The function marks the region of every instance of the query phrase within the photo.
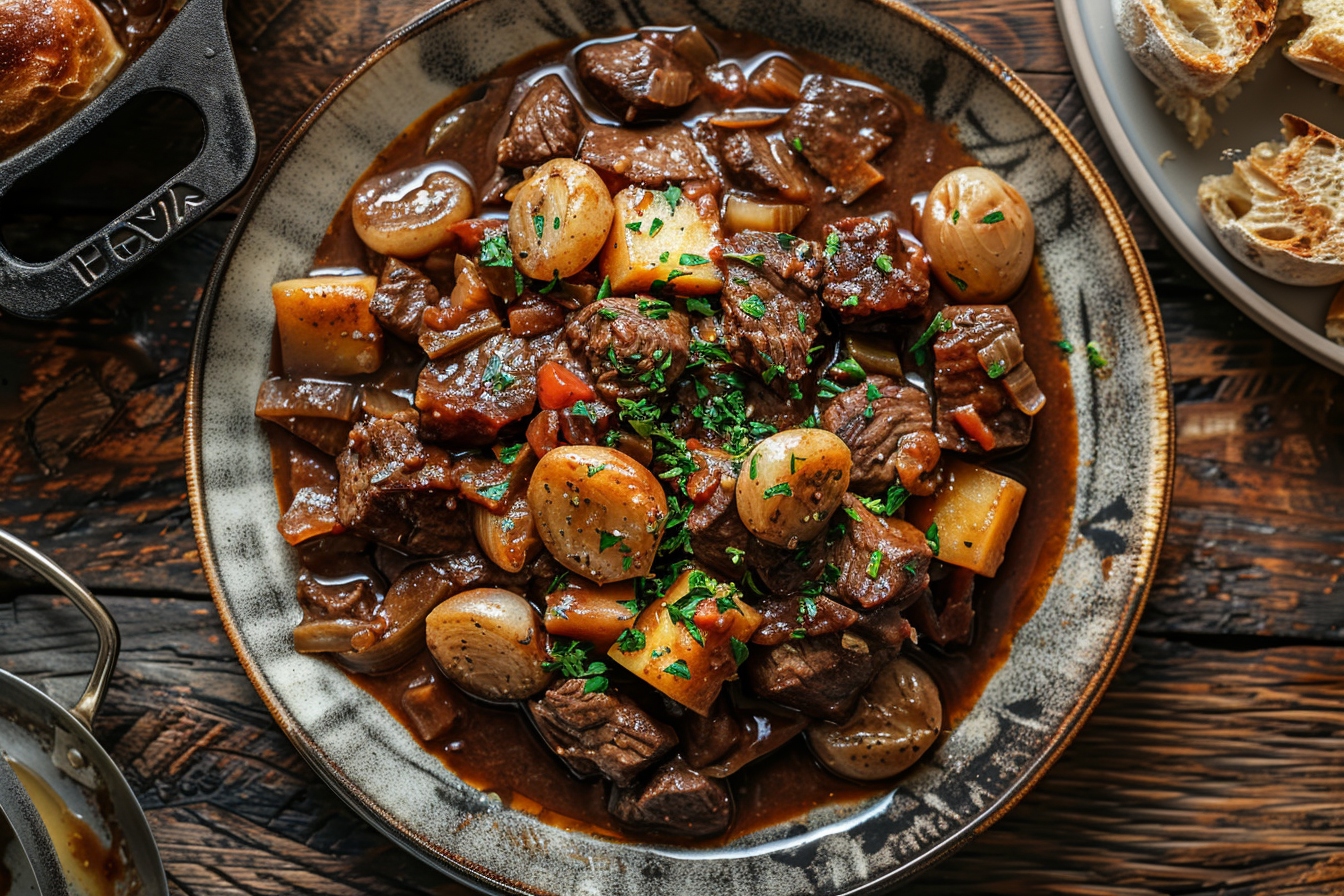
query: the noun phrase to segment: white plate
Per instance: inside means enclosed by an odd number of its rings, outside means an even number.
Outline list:
[[[1108,0],[1056,0],[1062,31],[1073,68],[1095,122],[1125,176],[1162,231],[1209,282],[1251,318],[1316,361],[1344,374],[1344,348],[1324,337],[1324,318],[1337,286],[1311,288],[1288,286],[1265,278],[1234,259],[1216,240],[1199,213],[1195,192],[1203,175],[1230,172],[1232,158],[1240,158],[1254,145],[1267,139],[1281,139],[1279,116],[1291,112],[1336,134],[1344,134],[1344,97],[1276,54],[1224,113],[1214,113],[1214,133],[1199,151],[1189,144],[1181,122],[1155,108],[1156,87],[1133,65],[1114,24]],[[1167,150],[1176,157],[1158,161]]]

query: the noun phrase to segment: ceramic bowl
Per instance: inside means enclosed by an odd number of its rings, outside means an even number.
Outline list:
[[[325,96],[300,122],[272,160],[229,236],[203,302],[188,392],[187,468],[201,559],[224,625],[251,679],[278,723],[325,781],[365,818],[411,852],[464,883],[504,892],[623,895],[665,891],[762,896],[869,892],[891,886],[954,850],[1012,806],[1060,753],[1092,709],[1126,648],[1145,597],[1163,530],[1172,469],[1172,431],[1167,361],[1156,303],[1137,249],[1115,202],[1082,150],[1049,108],[998,61],[938,20],[896,2],[829,0],[825,4],[768,0],[565,0],[479,0],[445,4],[398,32]],[[252,412],[257,385],[266,372],[273,320],[269,283],[304,274],[314,249],[345,193],[381,148],[436,101],[525,50],[561,38],[650,24],[689,23],[760,32],[866,70],[920,102],[929,116],[954,124],[967,150],[1015,183],[1035,211],[1040,259],[1054,292],[1062,330],[1079,342],[1098,339],[1112,359],[1108,377],[1095,376],[1081,350],[1069,357],[1079,450],[1076,499],[1063,560],[1038,611],[1017,635],[1009,660],[992,678],[975,708],[920,766],[889,792],[860,805],[821,807],[805,817],[746,835],[725,847],[696,849],[614,842],[551,827],[462,783],[334,665],[293,651],[295,556],[275,530],[278,517],[265,435]]]

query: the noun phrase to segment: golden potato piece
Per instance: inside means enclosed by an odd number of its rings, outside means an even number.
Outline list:
[[[383,330],[368,306],[378,283],[373,276],[329,276],[282,281],[271,286],[284,371],[288,377],[335,376],[373,372],[381,365],[383,358]]]
[[[938,559],[990,577],[996,574],[1015,524],[1026,490],[1024,485],[1003,475],[958,459],[950,459],[945,464],[946,480],[931,497],[911,499],[906,519],[922,530],[927,532],[933,524],[937,523]]]
[[[659,294],[706,295],[719,292],[723,285],[722,274],[710,260],[710,251],[719,245],[721,232],[717,205],[712,195],[693,200],[680,195],[679,187],[659,192],[631,186],[613,196],[615,216],[599,261],[601,274],[610,278],[612,294],[619,295],[654,292]],[[669,195],[676,201],[670,204]]]

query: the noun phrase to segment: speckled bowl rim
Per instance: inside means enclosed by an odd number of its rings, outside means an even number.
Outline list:
[[[927,32],[993,75],[1032,113],[1061,146],[1098,203],[1115,238],[1133,282],[1158,388],[1152,397],[1154,468],[1162,481],[1152,483],[1156,500],[1148,503],[1137,563],[1122,618],[1075,707],[1059,724],[1050,742],[1004,793],[956,830],[916,857],[854,888],[851,893],[884,891],[951,855],[1002,817],[1039,781],[1077,734],[1115,674],[1131,642],[1148,595],[1166,527],[1174,475],[1175,432],[1171,417],[1170,363],[1159,309],[1147,268],[1117,201],[1080,144],[1051,108],[1003,62],[947,22],[897,0],[869,0]],[[201,302],[188,377],[184,427],[185,464],[189,498],[201,564],[223,626],[245,672],[278,725],[317,774],[355,812],[382,833],[447,876],[470,887],[531,894],[541,892],[455,856],[406,827],[370,801],[283,707],[244,649],[229,604],[225,600],[206,519],[203,485],[200,405],[202,376],[213,313],[229,262],[263,194],[296,145],[336,98],[365,72],[403,42],[435,26],[450,15],[487,0],[447,0],[398,29],[341,79],[334,83],[288,132],[251,188],[214,265]]]

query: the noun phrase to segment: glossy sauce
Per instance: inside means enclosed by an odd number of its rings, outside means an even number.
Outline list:
[[[974,705],[989,678],[1007,659],[1014,633],[1035,612],[1060,561],[1073,506],[1077,452],[1074,402],[1065,355],[1052,343],[1063,338],[1047,285],[1037,267],[1010,304],[1020,323],[1025,351],[1048,402],[1035,419],[1031,444],[1016,455],[988,464],[1027,485],[1027,495],[996,579],[977,579],[972,643],[959,649],[911,648],[938,680],[949,726],[958,723]],[[346,672],[413,732],[401,700],[407,688],[436,681],[462,715],[448,736],[422,744],[465,782],[498,796],[503,803],[558,826],[622,838],[606,811],[605,784],[599,780],[580,781],[540,742],[525,712],[473,702],[442,680],[426,650],[403,668],[381,677]],[[519,75],[531,82],[545,74],[562,72],[574,44],[554,44],[513,61],[485,81],[461,90],[430,110],[378,155],[364,177],[428,161],[451,160],[465,168],[477,197],[476,216],[504,217],[507,205],[482,206],[479,199],[496,174],[494,149],[507,125],[512,82]],[[915,227],[915,202],[946,172],[977,161],[963,151],[947,128],[928,119],[909,99],[886,87],[905,113],[905,133],[872,162],[887,180],[846,207],[832,196],[817,201],[795,233],[818,241],[827,222],[854,215],[893,216],[906,231]],[[793,819],[820,805],[858,801],[890,791],[894,781],[858,785],[828,773],[813,760],[801,736],[728,778],[736,803],[736,821],[723,837],[696,843],[707,846],[728,841],[755,829]],[[706,30],[726,61],[736,58],[748,76],[755,62],[770,55],[792,55],[805,71],[826,73],[874,84],[874,79],[806,51],[783,50],[761,37]],[[378,271],[378,261],[354,235],[348,196],[315,254],[313,269]],[[610,121],[585,95],[572,76],[565,79],[591,119]],[[719,107],[701,96],[686,111],[681,121],[694,120]],[[458,106],[465,107],[449,121],[448,134],[425,151],[437,123]],[[279,458],[287,435],[268,427],[277,437],[272,450]],[[283,500],[290,486],[277,476],[277,491]]]

